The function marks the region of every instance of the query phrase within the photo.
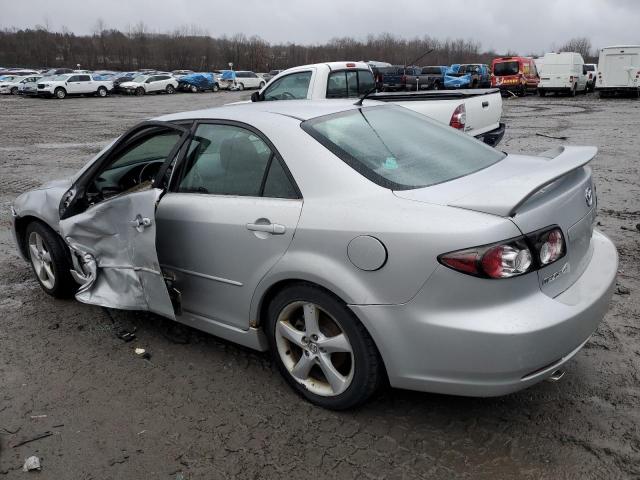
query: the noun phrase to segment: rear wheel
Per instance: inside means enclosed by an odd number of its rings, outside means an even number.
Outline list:
[[[10,91],[11,94],[13,95],[17,95],[18,93],[18,88],[16,87],[12,87]]]
[[[106,88],[101,86],[102,87],[99,87],[97,91],[97,95],[100,97],[106,97],[108,92]]]
[[[573,88],[571,89],[570,94],[571,97],[575,97],[577,92],[577,85],[574,84]]]
[[[171,94],[175,93],[175,87],[174,89],[173,85],[167,85],[166,89],[165,90],[167,94]]]
[[[198,91],[198,90],[197,86],[193,85],[191,86],[190,87],[190,91],[193,93],[197,93]]]
[[[326,291],[308,284],[298,284],[279,292],[269,304],[266,331],[270,343],[272,355],[282,374],[295,391],[312,403],[326,408],[339,410],[351,408],[367,400],[382,382],[384,375],[378,351],[370,335],[349,309],[341,302]]]
[[[259,87],[257,88],[261,89],[267,84],[264,82],[260,82]]]
[[[542,89],[538,89],[538,93],[540,97],[545,97],[546,95],[546,91]]]
[[[135,91],[135,95],[137,96],[141,96],[145,94],[145,91],[143,87],[137,87]]]
[[[439,90],[441,89],[441,85],[440,82],[436,81],[433,86],[434,90]]]
[[[65,89],[61,87],[59,87],[55,89],[54,94],[58,99],[64,99],[67,95],[67,93]]]
[[[241,91],[245,90],[243,89],[245,88],[243,83],[238,83],[238,89]]]
[[[212,88],[213,93],[214,92],[218,92],[219,90],[220,89],[218,84],[216,83],[215,82]]]
[[[70,273],[71,265],[70,255],[61,238],[47,226],[39,222],[34,221],[27,226],[25,233],[25,242],[33,271],[40,286],[48,294],[57,298],[66,298],[73,294],[77,286]]]

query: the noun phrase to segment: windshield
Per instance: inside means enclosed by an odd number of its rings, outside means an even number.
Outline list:
[[[489,166],[504,158],[504,154],[450,127],[439,124],[427,117],[399,106],[386,105],[358,109],[316,118],[301,123],[303,129],[342,160],[368,179],[383,187],[395,190],[404,190],[429,186],[462,177]]]
[[[494,64],[494,72],[493,72],[495,76],[500,76],[517,75],[519,72],[519,61],[509,61],[507,62],[502,62]]]
[[[471,64],[469,65],[461,65],[458,71],[458,73],[462,74],[473,73],[477,70],[479,71],[480,69],[480,65],[475,64]]]
[[[142,83],[149,77],[146,75],[140,75],[135,77],[130,81],[137,83]]]
[[[586,70],[587,71],[595,71],[595,65],[591,64],[585,64]]]

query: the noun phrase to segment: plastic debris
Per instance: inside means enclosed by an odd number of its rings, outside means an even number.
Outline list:
[[[32,456],[27,458],[23,466],[23,471],[26,472],[34,470],[41,470],[41,466],[39,457],[35,456]]]
[[[616,289],[615,293],[619,295],[629,295],[630,293],[630,289],[624,286],[619,284]]]
[[[151,354],[144,349],[142,348],[135,348],[135,350],[134,350],[136,354],[137,355],[142,358],[148,360],[151,358]]]

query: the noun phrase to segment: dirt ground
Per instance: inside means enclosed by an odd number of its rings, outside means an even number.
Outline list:
[[[592,164],[598,188],[600,228],[616,242],[620,256],[619,282],[623,293],[614,295],[609,313],[585,348],[567,366],[567,376],[558,383],[544,382],[519,393],[495,399],[471,399],[387,389],[358,411],[336,413],[316,408],[295,396],[266,356],[191,330],[189,344],[178,344],[166,337],[163,320],[139,314],[109,312],[70,301],[53,300],[40,290],[27,264],[19,259],[11,238],[9,204],[18,193],[51,179],[68,176],[111,139],[145,117],[211,106],[249,97],[247,93],[222,93],[47,100],[3,96],[0,100],[0,328],[0,478],[92,479],[345,478],[603,479],[640,478],[640,226],[640,101],[620,99],[601,100],[594,96],[509,99],[503,103],[507,132],[501,147],[504,151],[536,153],[560,144],[597,145],[600,153]],[[137,327],[137,340],[127,344],[114,335],[119,326]],[[26,457],[39,455],[43,471],[27,474],[20,471]],[[148,361],[135,356],[134,347],[143,347],[153,355]],[[48,432],[52,435],[20,446],[15,444]],[[567,141],[544,137],[537,134],[567,136]]]

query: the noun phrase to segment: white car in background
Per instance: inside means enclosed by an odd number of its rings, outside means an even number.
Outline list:
[[[164,92],[172,95],[177,90],[179,81],[170,74],[158,74],[156,75],[140,75],[135,77],[130,81],[121,83],[119,86],[120,90],[125,93],[134,94],[139,96],[149,93],[157,93]]]
[[[30,76],[25,78],[19,81],[17,94],[24,95],[37,95],[37,83],[44,77],[41,75],[34,76]]]
[[[592,92],[595,90],[596,78],[597,80],[598,64],[585,64],[585,68],[587,73],[587,91]]]
[[[583,93],[587,93],[587,81],[588,77],[583,58],[580,53],[572,52],[563,52],[559,53],[546,53],[543,59],[543,70],[540,76],[540,81],[538,85],[538,92],[540,96],[544,96],[548,93],[565,93],[571,96],[575,96],[578,92]]]
[[[37,92],[38,96],[52,97],[53,96],[59,99],[63,99],[70,95],[96,95],[102,97],[106,97],[109,92],[113,90],[113,82],[106,80],[99,80],[94,76],[90,74],[80,74],[73,73],[60,75],[39,81],[37,85]]]
[[[20,75],[8,75],[6,76],[0,77],[0,94],[18,94],[18,87],[21,81],[27,77]]]
[[[259,76],[255,73],[251,71],[235,71],[236,80],[235,85],[238,90],[251,89],[261,89],[266,85],[267,81],[263,78]]]

